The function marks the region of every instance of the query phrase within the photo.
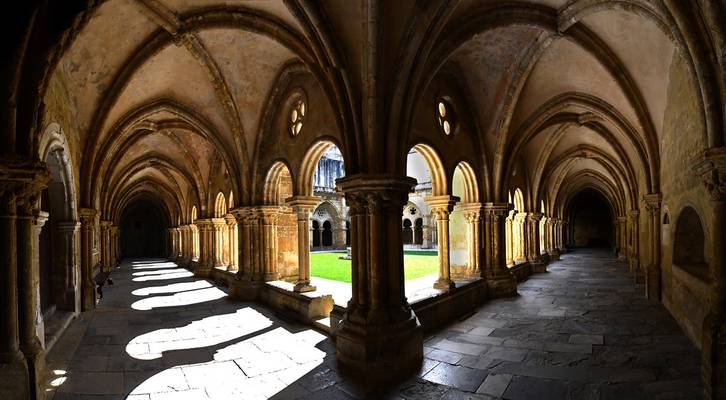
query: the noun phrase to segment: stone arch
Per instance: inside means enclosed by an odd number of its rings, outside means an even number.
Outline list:
[[[452,189],[453,195],[460,197],[461,203],[477,203],[480,201],[479,196],[479,188],[476,173],[470,163],[463,161],[457,164],[454,171],[452,179]]]
[[[276,161],[270,168],[266,176],[263,191],[263,204],[268,205],[283,205],[288,197],[293,196],[293,187],[294,185],[290,169],[285,161]]]
[[[227,207],[226,200],[224,194],[220,191],[217,195],[215,200],[214,215],[215,218],[223,218],[225,214],[226,216],[227,211]]]
[[[333,146],[341,149],[339,145],[331,138],[325,138],[316,142],[309,148],[304,157],[300,169],[300,173],[294,183],[296,188],[295,195],[312,196],[313,194],[313,177],[318,164],[324,153]]]
[[[421,143],[413,146],[411,150],[421,155],[426,162],[431,180],[431,188],[433,196],[439,196],[448,194],[448,184],[446,171],[440,157],[435,149],[431,145]]]

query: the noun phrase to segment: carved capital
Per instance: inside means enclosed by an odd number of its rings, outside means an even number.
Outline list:
[[[643,202],[646,209],[651,216],[661,215],[660,214],[661,201],[662,197],[660,193],[654,193],[652,194],[647,194],[643,196]]]
[[[94,224],[95,220],[99,213],[97,210],[93,209],[85,208],[81,208],[79,211],[79,216],[81,220],[82,227],[89,227]]]
[[[708,191],[713,201],[726,201],[726,147],[706,150],[698,160],[694,164],[692,168],[694,172],[702,181]]]
[[[286,199],[286,205],[292,208],[294,212],[298,215],[298,220],[308,220],[317,205],[320,204],[321,200],[318,196],[293,196]]]
[[[501,219],[506,218],[513,206],[509,203],[484,203],[484,212],[487,218],[492,220],[493,222],[497,222]]]
[[[338,191],[343,193],[351,216],[360,214],[366,211],[372,214],[392,212],[400,213],[408,197],[416,182],[413,178],[384,174],[380,175],[364,174],[360,174],[338,179],[337,184]]]

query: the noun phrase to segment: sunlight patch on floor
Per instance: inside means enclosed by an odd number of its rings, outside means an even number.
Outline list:
[[[137,282],[151,281],[158,280],[177,279],[182,278],[193,277],[193,273],[183,268],[172,268],[174,269],[169,269],[154,271],[148,271],[136,272],[132,273],[133,278],[132,281]]]
[[[130,307],[135,310],[145,311],[159,308],[181,306],[196,304],[220,299],[228,296],[225,292],[215,287],[201,289],[184,291],[171,295],[150,297],[134,302]]]
[[[201,348],[215,345],[253,333],[271,326],[273,321],[251,308],[246,307],[229,314],[224,314],[207,317],[178,328],[160,329],[137,336],[126,345],[126,352],[132,357],[142,360],[150,360],[160,358],[165,351]]]
[[[199,281],[177,283],[161,286],[157,286],[141,288],[133,291],[132,294],[138,296],[147,296],[153,294],[175,293],[199,289],[211,288],[213,285],[207,281],[203,280],[197,280]]]
[[[266,399],[273,396],[323,363],[326,353],[314,346],[327,337],[312,330],[307,330],[294,334],[281,327],[218,350],[214,353],[214,361],[177,366],[157,373],[143,382],[132,391],[128,398],[132,399],[140,395],[148,395],[154,399]]]

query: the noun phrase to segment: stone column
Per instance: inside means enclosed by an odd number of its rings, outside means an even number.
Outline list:
[[[547,218],[547,245],[548,247],[547,252],[551,260],[555,261],[560,259],[560,253],[556,243],[556,224],[555,219],[551,218]]]
[[[654,194],[649,194],[644,196],[645,207],[648,212],[650,236],[650,261],[646,270],[646,296],[650,299],[661,301],[661,277],[660,254],[661,245],[660,230],[661,200],[661,196],[659,192]]]
[[[92,310],[96,304],[96,286],[93,275],[94,265],[93,261],[94,231],[94,224],[98,211],[86,208],[82,208],[79,212],[81,223],[81,272],[82,310],[87,311]]]
[[[540,229],[540,222],[543,216],[543,214],[536,212],[527,214],[526,220],[527,252],[526,257],[528,261],[533,267],[534,272],[546,272],[546,263],[541,254],[539,235],[541,234]]]
[[[514,242],[513,235],[514,237],[513,221],[516,211],[510,210],[505,219],[505,257],[506,262],[506,266],[514,266]],[[510,232],[508,236],[506,232]]]
[[[443,196],[430,196],[424,199],[429,206],[436,217],[437,225],[438,244],[439,278],[434,284],[434,288],[441,290],[447,291],[455,287],[455,283],[451,280],[450,265],[450,256],[449,249],[450,245],[449,230],[449,216],[459,198],[452,196],[445,195]]]
[[[310,241],[309,234],[310,216],[319,202],[319,198],[315,196],[294,196],[286,200],[288,204],[297,215],[298,249],[298,278],[294,290],[297,292],[307,292],[316,290],[316,288],[310,284],[310,249],[309,245]],[[351,237],[351,245],[352,243],[352,235]]]
[[[114,268],[118,265],[118,227],[114,226],[111,226],[110,233],[110,249],[111,267]]]
[[[400,227],[403,207],[416,181],[412,178],[389,175],[352,175],[337,180],[338,189],[344,194],[351,218],[352,296],[336,339],[338,364],[345,370],[361,374],[372,380],[392,380],[401,375],[418,371],[422,360],[423,341],[421,327],[416,316],[406,300],[404,290],[402,231]]]
[[[212,219],[198,219],[195,221],[199,232],[199,258],[193,270],[195,276],[202,277],[209,277],[214,264],[214,227]]]
[[[171,261],[173,261],[175,257],[175,248],[174,239],[173,228],[167,228],[167,251],[168,255],[167,258]]]
[[[277,269],[277,228],[280,212],[280,206],[260,206],[255,208],[260,221],[259,225],[260,229],[258,235],[258,241],[261,245],[259,259],[261,263],[259,270],[262,275],[264,281],[269,281],[278,280],[280,275]]]
[[[27,364],[29,380],[29,399],[41,399],[45,398],[44,385],[45,356],[41,340],[38,336],[37,326],[42,326],[42,319],[40,307],[39,289],[40,285],[38,251],[39,233],[48,216],[47,212],[34,218],[34,209],[38,203],[40,192],[39,187],[37,191],[18,198],[17,227],[17,255],[19,343]]]
[[[627,245],[628,247],[627,238],[627,228],[626,226],[627,222],[627,218],[623,216],[619,216],[617,219],[618,227],[618,261],[627,261]]]
[[[695,174],[700,177],[710,195],[711,214],[710,229],[706,229],[711,246],[711,255],[709,262],[710,274],[712,278],[710,297],[707,306],[707,315],[704,320],[703,324],[701,345],[702,353],[702,374],[706,399],[726,399],[726,220],[726,148],[718,148],[705,151],[702,158],[693,167]]]
[[[467,241],[468,263],[469,275],[474,276],[482,276],[481,261],[481,215],[482,205],[479,203],[468,203],[459,206],[459,208],[464,214],[465,219],[467,223]]]
[[[110,261],[110,230],[111,222],[105,220],[100,222],[100,238],[101,254],[102,270],[107,272],[110,271],[111,262]]]
[[[527,213],[523,212],[519,212],[514,215],[513,224],[512,236],[515,243],[519,240],[519,244],[513,247],[516,249],[513,255],[514,263],[523,262],[527,261],[527,242],[528,236],[526,233],[526,225]]]
[[[56,222],[59,234],[59,240],[60,244],[56,248],[62,247],[60,263],[63,267],[59,281],[62,286],[59,290],[63,294],[62,309],[73,312],[77,315],[81,310],[81,291],[79,287],[81,274],[79,264],[77,258],[77,237],[81,227],[81,223],[77,221]]]
[[[345,249],[346,245],[345,244],[345,221],[341,219],[340,221],[337,221],[337,225],[332,226],[333,242],[333,247],[336,249]]]
[[[258,229],[256,214],[251,207],[238,207],[230,211],[236,220],[239,231],[238,242],[238,270],[234,280],[230,284],[230,296],[241,300],[248,301],[257,299],[263,282],[262,276],[255,269],[252,265],[257,265],[257,260],[256,253],[261,243],[256,243],[255,234]]]
[[[421,247],[426,249],[432,247],[432,243],[431,232],[430,222],[428,216],[424,216],[422,220],[422,243]]]
[[[639,245],[639,228],[638,230],[639,222],[638,220],[639,216],[639,210],[631,210],[629,214],[629,225],[628,229],[630,242],[629,240],[629,267],[634,276],[636,283],[643,283],[644,278],[641,274],[640,268]]]
[[[505,242],[505,219],[511,208],[511,204],[507,203],[484,203],[485,222],[484,241],[483,243],[486,260],[483,276],[487,282],[490,297],[496,297],[511,296],[516,294],[516,281],[510,272],[506,265]]]
[[[211,221],[212,222],[210,235],[211,239],[211,249],[212,251],[210,255],[213,267],[226,267],[223,258],[224,232],[226,228],[226,221],[222,218],[212,218]]]
[[[224,217],[227,224],[228,234],[228,256],[227,271],[232,272],[238,272],[238,253],[237,249],[238,243],[238,236],[237,221],[232,214],[228,214]]]

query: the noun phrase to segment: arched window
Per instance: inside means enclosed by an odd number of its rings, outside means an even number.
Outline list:
[[[414,226],[414,230],[413,234],[414,238],[413,242],[417,245],[422,245],[423,243],[423,219],[418,217],[415,221]]]
[[[323,223],[322,240],[322,246],[325,247],[329,247],[333,245],[332,230],[332,225],[330,221],[326,221]]]
[[[217,218],[223,218],[226,213],[226,201],[223,193],[219,192],[216,198],[215,205],[215,215],[213,215]]]
[[[403,237],[403,241],[404,245],[408,244],[412,244],[413,240],[413,236],[412,227],[411,221],[407,219],[404,219],[403,224],[403,232],[402,230]]]
[[[321,245],[321,232],[319,222],[313,219],[312,224],[312,234],[313,238],[312,242],[313,242],[312,246],[315,247],[320,247]]]
[[[676,227],[673,254],[673,263],[677,265],[688,269],[698,274],[705,272],[707,266],[704,251],[704,245],[705,237],[703,228],[700,217],[692,207],[686,207],[682,211],[678,218]]]
[[[299,134],[302,128],[306,111],[306,105],[305,101],[301,98],[294,103],[291,109],[290,114],[290,131],[293,136],[295,136]]]

